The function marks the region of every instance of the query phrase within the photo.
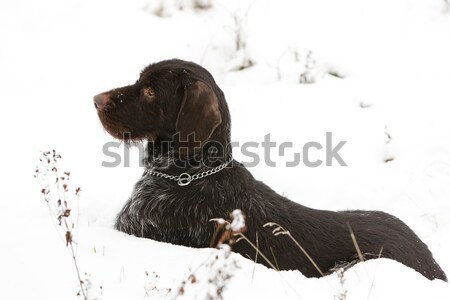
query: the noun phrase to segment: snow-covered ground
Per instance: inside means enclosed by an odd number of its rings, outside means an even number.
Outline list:
[[[213,8],[197,11],[187,4],[196,1],[180,0],[161,1],[127,0],[49,0],[33,1],[1,0],[0,8],[0,122],[3,133],[1,152],[0,225],[0,299],[75,299],[78,291],[76,273],[65,246],[59,238],[33,175],[41,150],[55,149],[63,155],[63,168],[71,171],[72,182],[83,189],[77,210],[79,214],[76,244],[79,266],[89,286],[89,299],[166,299],[175,298],[184,280],[182,299],[201,299],[213,291],[218,267],[234,276],[223,291],[225,299],[332,299],[347,291],[346,299],[450,299],[450,285],[439,280],[429,281],[413,270],[394,261],[380,259],[358,264],[344,273],[345,282],[342,288],[336,273],[320,279],[307,279],[299,271],[275,272],[234,254],[217,262],[214,255],[225,256],[222,250],[192,249],[124,235],[112,229],[113,220],[143,170],[138,167],[136,150],[132,151],[131,167],[104,168],[102,146],[112,139],[101,127],[92,102],[93,95],[117,86],[133,83],[142,67],[152,62],[175,57],[200,63],[212,72],[226,95],[233,119],[232,139],[241,143],[248,141],[262,142],[267,133],[276,142],[292,141],[295,147],[288,155],[299,151],[307,141],[325,142],[325,132],[332,132],[334,141],[348,141],[340,153],[349,167],[284,167],[293,156],[279,158],[273,150],[272,157],[278,164],[276,168],[261,164],[250,169],[254,176],[295,201],[314,208],[334,210],[355,209],[382,210],[400,217],[427,243],[442,268],[450,275],[450,40],[450,13],[445,12],[446,0],[357,1],[301,0],[211,1]],[[315,84],[298,84],[307,64]],[[236,31],[245,43],[244,49],[236,51]],[[248,59],[254,63],[252,67],[236,72]],[[237,160],[250,161],[241,153],[235,152]],[[185,6],[183,10],[176,9],[179,2]]]

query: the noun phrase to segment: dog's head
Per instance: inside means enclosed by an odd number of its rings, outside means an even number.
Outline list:
[[[138,80],[132,85],[117,88],[100,94],[94,97],[94,103],[103,126],[115,138],[128,141],[137,141],[144,140],[155,141],[159,139],[173,141],[174,148],[181,152],[190,152],[200,148],[208,141],[213,139],[224,144],[229,141],[229,113],[223,94],[208,71],[196,64],[179,60],[169,60],[149,65],[142,71]]]

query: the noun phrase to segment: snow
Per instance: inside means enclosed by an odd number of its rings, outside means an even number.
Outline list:
[[[245,217],[240,209],[236,209],[231,213],[232,217],[232,221],[230,224],[230,229],[234,232],[240,232],[244,230],[245,228]]]
[[[273,149],[270,156],[278,165],[274,168],[261,163],[250,169],[255,177],[291,199],[310,207],[333,210],[355,209],[382,210],[395,215],[408,224],[429,247],[443,269],[450,274],[450,120],[448,116],[450,71],[450,16],[443,0],[355,1],[307,0],[212,1],[212,9],[199,12],[188,5],[180,11],[175,0],[169,0],[167,15],[159,17],[151,13],[161,1],[131,0],[51,0],[31,1],[3,0],[0,4],[0,97],[2,105],[0,120],[3,136],[0,155],[2,170],[0,212],[0,278],[2,299],[75,299],[78,291],[76,273],[64,242],[60,239],[33,173],[41,151],[55,149],[62,155],[61,168],[71,172],[71,183],[83,188],[77,208],[79,215],[76,237],[77,259],[89,289],[89,299],[172,299],[191,274],[196,274],[196,282],[186,284],[184,299],[203,298],[211,289],[209,281],[221,267],[231,274],[222,295],[227,299],[332,299],[347,290],[347,299],[449,299],[450,284],[437,280],[430,281],[411,269],[394,261],[382,259],[359,263],[344,273],[344,287],[335,273],[320,279],[304,277],[299,271],[275,272],[225,250],[193,249],[124,235],[112,229],[114,218],[143,170],[138,167],[136,150],[131,151],[131,167],[103,168],[102,146],[113,139],[101,128],[92,101],[93,96],[110,88],[133,83],[140,70],[149,63],[174,57],[195,61],[211,71],[227,97],[233,121],[232,139],[242,144],[247,141],[262,142],[268,133],[275,142],[293,141],[294,148],[281,157]],[[348,141],[340,153],[349,167],[340,166],[309,168],[302,164],[294,168],[284,166],[309,140],[325,144],[325,132],[333,132],[333,142]],[[312,71],[316,83],[299,84],[300,74],[307,70],[306,59],[310,51],[315,64]],[[236,51],[236,28],[241,28],[246,47]],[[235,159],[248,162],[252,159],[235,150]],[[234,71],[250,59],[255,65],[241,71]],[[324,159],[322,150],[311,153],[310,159]]]

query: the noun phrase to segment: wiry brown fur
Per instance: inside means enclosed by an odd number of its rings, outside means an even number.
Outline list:
[[[311,256],[323,272],[331,272],[337,263],[354,261],[356,252],[348,227],[350,225],[356,237],[360,248],[367,258],[377,257],[382,248],[382,257],[394,259],[416,270],[429,279],[447,280],[445,274],[433,258],[427,247],[409,227],[396,217],[380,211],[344,211],[338,212],[312,209],[291,201],[275,192],[263,183],[256,180],[243,165],[233,161],[231,166],[215,174],[193,182],[187,186],[179,186],[175,181],[152,176],[145,172],[137,183],[131,196],[117,217],[115,228],[129,234],[171,243],[195,247],[208,247],[215,229],[210,219],[219,217],[226,218],[233,209],[241,209],[246,216],[247,237],[255,243],[255,238],[258,233],[259,249],[281,269],[297,269],[309,277],[318,277],[319,273],[307,258],[287,236],[274,237],[270,230],[262,226],[268,222],[277,222],[289,231]],[[224,95],[208,71],[196,64],[179,60],[169,60],[147,66],[135,84],[107,92],[108,103],[97,108],[103,125],[110,134],[117,138],[123,138],[124,132],[129,132],[131,140],[148,139],[146,165],[148,170],[157,170],[176,175],[185,172],[196,174],[223,163],[233,153],[229,146],[231,121]],[[224,147],[215,147],[217,151],[211,152],[214,144],[204,144],[202,149],[186,156],[179,153],[176,143],[168,144],[176,134],[176,125],[182,101],[192,101],[184,97],[191,86],[199,81],[205,83],[216,96],[222,120],[209,138]],[[256,251],[242,240],[234,246],[233,250],[253,260]],[[194,128],[208,130],[204,124],[195,124]],[[186,167],[181,165],[187,161]]]

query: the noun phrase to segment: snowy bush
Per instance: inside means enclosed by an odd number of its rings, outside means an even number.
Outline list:
[[[241,8],[236,8],[232,11],[228,11],[233,21],[229,29],[233,37],[234,47],[234,51],[231,56],[229,63],[231,71],[238,71],[243,70],[250,67],[254,65],[254,61],[250,57],[247,45],[247,39],[248,35],[247,31],[248,17],[252,7],[252,3],[243,9]]]
[[[36,168],[34,177],[37,179],[41,187],[41,193],[48,207],[53,222],[55,222],[58,233],[60,234],[69,252],[74,264],[80,287],[79,295],[82,295],[85,300],[87,299],[87,291],[89,282],[86,278],[83,280],[81,275],[76,256],[76,248],[75,233],[77,217],[76,212],[72,209],[78,201],[81,190],[79,187],[73,188],[70,185],[70,172],[60,170],[58,163],[62,157],[55,150],[42,152],[39,162],[39,164]]]
[[[314,59],[312,51],[310,51],[306,57],[305,63],[304,66],[304,70],[300,75],[299,82],[305,84],[307,84],[316,83],[317,79],[319,73],[316,67],[316,60]]]
[[[240,268],[235,258],[232,254],[231,247],[236,241],[235,237],[246,231],[245,222],[245,217],[240,209],[236,209],[230,215],[230,220],[225,220],[221,218],[212,219],[216,224],[216,231],[211,241],[211,245],[218,249],[212,253],[208,259],[188,275],[187,279],[183,280],[177,291],[177,297],[187,296],[192,298],[193,294],[195,299],[223,299],[223,294],[228,284],[233,277],[235,272]],[[219,232],[222,235],[218,236]]]
[[[200,10],[204,10],[212,8],[213,4],[212,3],[213,0],[150,0],[145,3],[144,9],[160,17],[171,17],[175,12],[189,9]]]

